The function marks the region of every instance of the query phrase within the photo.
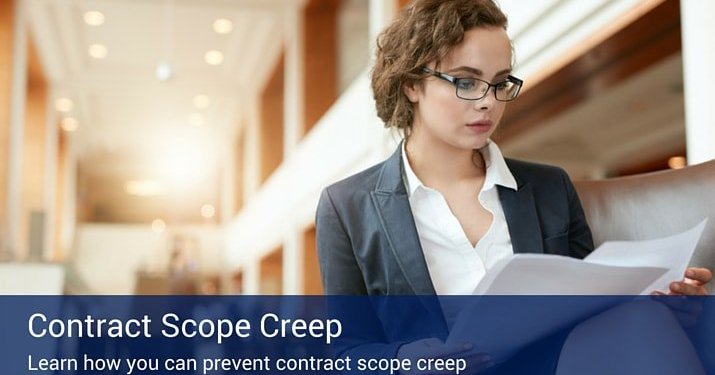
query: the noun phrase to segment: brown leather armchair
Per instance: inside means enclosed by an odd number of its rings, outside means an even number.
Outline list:
[[[576,181],[575,185],[584,207],[586,216],[593,233],[595,247],[607,240],[640,240],[657,238],[673,234],[688,229],[708,216],[709,220],[691,261],[691,266],[705,267],[715,270],[715,160],[681,169],[594,181]],[[715,293],[711,282],[711,294]]]

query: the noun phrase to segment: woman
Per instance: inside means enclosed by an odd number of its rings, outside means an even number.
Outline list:
[[[372,86],[378,114],[387,126],[401,130],[406,136],[393,155],[383,162],[323,190],[317,213],[317,243],[325,294],[398,295],[471,294],[487,270],[498,261],[515,253],[546,253],[582,258],[593,250],[592,238],[578,197],[566,173],[559,168],[503,158],[498,147],[490,138],[498,126],[508,102],[517,97],[523,81],[511,75],[513,58],[511,42],[506,32],[507,18],[491,0],[416,0],[379,37],[376,62],[372,75]],[[674,281],[669,292],[690,295],[708,293],[704,286],[712,277],[709,270],[690,268],[684,281]]]
[[[378,114],[387,126],[402,130],[406,137],[394,154],[384,162],[326,188],[322,194],[317,214],[318,249],[326,294],[470,294],[488,267],[509,254],[528,252],[558,254],[581,258],[593,250],[591,235],[578,198],[566,173],[558,168],[503,158],[496,144],[490,140],[504,112],[507,102],[516,98],[522,81],[510,75],[513,57],[511,44],[506,32],[506,17],[492,1],[459,0],[455,1],[425,0],[412,3],[381,36],[372,81]],[[671,293],[703,294],[712,273],[702,269],[688,269],[688,279],[672,284]]]

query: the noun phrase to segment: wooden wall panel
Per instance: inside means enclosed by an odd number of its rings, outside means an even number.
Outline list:
[[[413,0],[397,0],[397,3],[398,9],[401,9],[408,5]]]
[[[260,164],[260,182],[263,183],[281,163],[283,159],[284,131],[284,72],[285,56],[282,54],[272,73],[268,82],[261,95],[260,106],[259,140]]]
[[[337,12],[340,1],[336,0],[314,0],[309,3],[305,9],[304,18],[304,88],[305,114],[303,134],[307,133],[332,105],[337,100],[338,94]]]
[[[45,156],[47,149],[46,140],[47,130],[46,126],[47,116],[47,84],[40,64],[38,54],[31,42],[28,48],[28,74],[25,109],[25,120],[22,149],[21,186],[21,203],[19,232],[19,248],[20,254],[27,254],[30,235],[30,217],[32,212],[45,211],[44,201],[45,169]]]
[[[304,282],[303,288],[304,294],[311,295],[321,295],[324,293],[322,285],[321,277],[317,254],[316,243],[316,234],[315,227],[312,227],[304,232],[304,270],[303,268]]]
[[[671,0],[662,3],[643,16],[613,35],[526,91],[516,100],[508,105],[504,118],[495,136],[497,141],[505,142],[574,107],[579,103],[596,96],[679,51],[681,44],[679,1]]]
[[[263,295],[278,295],[282,294],[283,266],[283,250],[281,246],[260,260],[260,275],[259,292]]]
[[[0,152],[0,236],[4,235],[1,231],[7,229],[7,187],[8,159],[10,106],[13,49],[12,51],[13,31],[13,15],[14,17],[13,1],[0,1]],[[4,244],[2,239],[0,239],[0,247]]]

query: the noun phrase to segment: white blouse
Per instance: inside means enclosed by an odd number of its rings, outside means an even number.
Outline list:
[[[494,142],[489,141],[488,146],[480,150],[487,166],[485,180],[478,197],[480,204],[493,215],[493,220],[488,230],[475,246],[471,245],[459,222],[450,209],[443,195],[438,191],[423,185],[412,169],[407,158],[404,143],[402,149],[403,171],[410,204],[422,248],[433,285],[438,295],[466,295],[472,293],[489,268],[499,261],[513,255],[511,240],[496,185],[502,186],[516,190],[517,184],[505,161],[500,149]]]

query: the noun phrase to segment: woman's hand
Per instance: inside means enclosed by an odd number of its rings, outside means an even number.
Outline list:
[[[398,351],[397,356],[400,360],[409,359],[411,363],[410,371],[401,371],[400,375],[421,374],[419,375],[429,374],[433,375],[444,374],[454,374],[454,371],[421,371],[416,368],[417,360],[422,359],[462,359],[466,360],[466,369],[459,374],[467,375],[476,374],[494,365],[488,354],[476,352],[471,344],[447,344],[436,338],[428,338],[407,343],[401,346]]]
[[[705,285],[712,280],[713,274],[709,269],[691,267],[686,270],[683,280],[670,283],[670,290],[669,295],[708,295],[709,291]]]
[[[672,282],[669,287],[669,294],[654,291],[653,296],[666,296],[666,297],[657,299],[669,307],[684,328],[690,328],[696,325],[699,315],[703,312],[702,300],[695,298],[685,298],[688,296],[701,296],[708,295],[709,291],[705,285],[712,280],[712,273],[709,269],[703,268],[688,268],[682,281]],[[682,296],[679,298],[667,297],[668,296]]]

